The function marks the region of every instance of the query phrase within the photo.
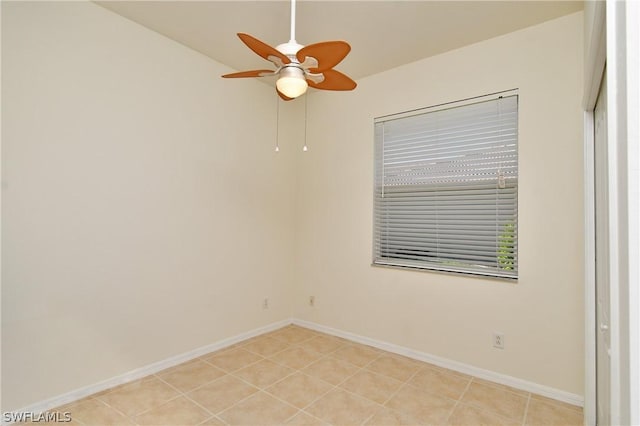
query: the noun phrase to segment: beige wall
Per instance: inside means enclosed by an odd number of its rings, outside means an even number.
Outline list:
[[[23,407],[291,316],[294,191],[293,147],[287,145],[287,129],[282,129],[281,153],[274,154],[275,96],[271,88],[254,81],[227,81],[218,77],[230,69],[91,3],[2,3],[2,159],[3,173],[2,367],[3,411]],[[262,298],[270,297],[270,309],[262,310]]]
[[[582,144],[580,102],[582,83],[582,40],[581,13],[366,78],[353,93],[312,93],[309,102],[308,153],[301,153],[302,102],[288,103],[281,112],[281,153],[273,153],[275,101],[272,89],[257,82],[220,80],[228,68],[90,3],[2,3],[2,370],[3,410],[17,409],[291,316],[304,319],[572,392],[582,394]],[[520,90],[520,283],[371,267],[373,117],[516,87]],[[506,350],[491,349],[491,331],[505,332]],[[316,308],[307,307],[307,296],[316,295]],[[263,297],[271,298],[268,311],[261,308]]]
[[[299,156],[296,207],[296,294],[294,316],[321,324],[577,394],[583,395],[583,170],[581,101],[583,68],[582,12],[362,79],[357,90],[350,94],[314,93],[309,100],[309,135],[311,152]],[[519,185],[519,283],[425,272],[371,267],[373,167],[373,117],[514,88],[519,88]],[[496,350],[490,345],[493,330],[505,333],[505,350]],[[316,307],[307,305],[308,295],[316,296]]]

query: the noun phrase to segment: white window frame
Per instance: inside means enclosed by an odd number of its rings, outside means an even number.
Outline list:
[[[440,259],[432,263],[420,260],[410,260],[396,259],[391,256],[384,256],[381,242],[383,229],[377,219],[379,213],[377,205],[384,196],[385,188],[391,187],[383,182],[385,178],[385,161],[379,157],[384,153],[384,136],[380,141],[378,132],[374,131],[374,166],[373,245],[372,250],[373,258],[372,265],[377,266],[414,269],[503,279],[513,282],[518,279],[517,261],[518,255],[517,232],[517,204],[518,172],[515,173],[515,178],[510,181],[512,185],[515,181],[515,193],[514,197],[515,211],[513,218],[514,227],[513,232],[514,243],[513,250],[515,271],[502,270],[498,267],[481,267],[477,264],[457,265],[447,265]],[[461,107],[514,96],[517,104],[518,94],[517,88],[491,94],[404,112],[374,118],[374,127],[384,125],[385,122],[432,113],[443,110]],[[518,109],[516,105],[516,134],[515,138],[516,146],[516,156],[518,149],[518,136],[517,132],[518,120]],[[496,263],[498,264],[498,253],[496,249]],[[470,179],[471,185],[475,184],[474,180]],[[400,250],[408,250],[408,247]],[[411,184],[405,187],[410,188]],[[424,251],[428,251],[425,247]]]

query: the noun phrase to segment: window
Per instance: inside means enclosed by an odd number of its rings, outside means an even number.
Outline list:
[[[373,264],[417,268],[516,279],[517,270],[518,104],[518,95],[514,91],[375,119],[375,166]]]

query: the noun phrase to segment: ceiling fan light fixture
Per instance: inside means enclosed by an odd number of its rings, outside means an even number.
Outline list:
[[[358,85],[351,78],[333,69],[338,64],[344,59],[351,49],[348,43],[344,41],[326,41],[305,46],[296,42],[295,35],[295,20],[296,0],[291,0],[291,29],[289,42],[281,44],[275,48],[246,33],[237,33],[238,36],[244,44],[261,57],[273,63],[278,68],[274,70],[254,70],[237,72],[223,75],[224,78],[237,78],[279,76],[276,82],[277,93],[282,100],[289,101],[306,93],[309,85],[315,89],[338,91],[353,90]]]
[[[308,83],[306,81],[303,70],[297,67],[290,66],[283,68],[280,72],[280,76],[276,83],[277,88],[284,96],[291,98],[295,98],[300,96],[305,93],[308,87]]]

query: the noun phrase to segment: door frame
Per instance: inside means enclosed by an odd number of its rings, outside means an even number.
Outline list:
[[[591,15],[586,16],[585,23],[591,30],[590,38],[585,41],[585,80],[583,103],[584,117],[585,253],[585,425],[596,425],[596,337],[595,254],[594,109],[606,62],[608,91],[607,100],[608,173],[609,177],[609,254],[611,358],[610,374],[611,384],[610,407],[612,424],[640,424],[640,325],[639,266],[637,260],[640,256],[639,243],[639,165],[638,146],[639,134],[637,118],[639,114],[640,37],[637,23],[640,19],[640,6],[638,2],[608,0],[594,2]]]
[[[596,328],[595,246],[595,178],[594,135],[595,127],[594,110],[604,73],[606,60],[606,10],[604,2],[595,2],[592,16],[585,16],[585,20],[592,18],[592,22],[586,22],[586,26],[591,25],[591,36],[589,40],[585,40],[586,49],[585,62],[585,81],[583,102],[584,116],[584,181],[585,187],[584,198],[585,272],[585,382],[584,421],[585,425],[595,425],[597,420],[596,413],[597,402],[596,397],[596,341],[597,337]]]

